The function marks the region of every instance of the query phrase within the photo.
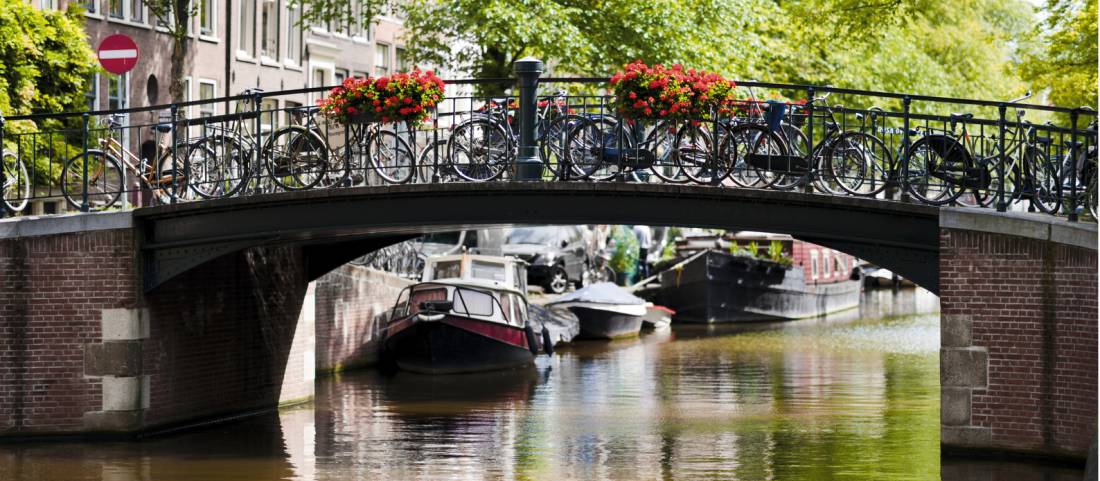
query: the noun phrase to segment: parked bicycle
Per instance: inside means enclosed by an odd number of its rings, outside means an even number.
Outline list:
[[[3,181],[0,185],[0,196],[3,200],[3,208],[12,213],[17,213],[25,209],[29,202],[31,194],[31,181],[25,164],[16,153],[4,150],[0,152],[0,167],[3,171]]]
[[[177,198],[187,185],[183,169],[187,161],[186,157],[190,150],[186,141],[181,141],[174,147],[158,142],[159,156],[153,161],[139,157],[126,148],[120,140],[123,127],[123,115],[112,115],[107,118],[107,134],[98,140],[99,148],[88,150],[73,157],[63,166],[61,174],[61,190],[66,201],[75,208],[82,208],[86,199],[88,211],[99,211],[115,206],[126,187],[124,174],[137,179],[142,187],[149,190],[157,203],[166,204]],[[172,123],[155,123],[151,128],[159,138],[172,131]]]

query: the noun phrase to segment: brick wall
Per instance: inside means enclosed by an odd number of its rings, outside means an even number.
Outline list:
[[[317,368],[323,371],[336,371],[347,368],[368,365],[377,361],[379,346],[377,342],[380,316],[392,308],[400,291],[412,282],[390,274],[358,266],[345,265],[326,274],[316,281],[316,324]]]
[[[144,427],[148,428],[271,407],[283,400],[310,397],[313,391],[313,344],[302,340],[303,335],[311,338],[310,325],[297,332],[308,285],[304,271],[301,250],[293,247],[249,248],[205,264],[171,280],[147,295],[146,300],[150,315],[150,333],[144,349],[144,374],[149,376],[149,407],[144,414]],[[306,323],[311,314],[306,308]]]
[[[942,348],[941,352],[942,418],[941,440],[946,448],[990,448],[1078,457],[1083,457],[1097,430],[1097,250],[1040,239],[956,229],[942,229],[940,247]]]
[[[85,377],[85,344],[101,342],[104,311],[132,309],[138,301],[139,284],[134,267],[134,242],[130,229],[117,229],[0,240],[0,435],[29,435],[79,431],[85,429],[85,413],[102,410],[101,377]]]

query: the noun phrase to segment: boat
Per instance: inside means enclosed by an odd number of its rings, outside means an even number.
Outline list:
[[[431,257],[426,260],[421,282],[405,288],[400,294],[383,332],[383,359],[404,370],[427,374],[465,373],[522,367],[531,364],[544,343],[542,337],[548,337],[546,330],[538,334],[528,320],[525,262],[511,257],[463,254]]]
[[[637,336],[641,328],[643,317],[646,313],[647,301],[634,296],[624,289],[612,283],[600,282],[567,294],[547,304],[548,307],[564,307],[572,311],[578,317],[580,329],[578,339],[614,339]]]
[[[646,313],[643,317],[643,326],[647,328],[658,329],[666,328],[670,326],[672,317],[677,313],[668,307],[647,303],[646,309]]]
[[[783,235],[752,232],[741,232],[727,238],[693,239],[683,243],[688,249],[678,249],[678,256],[684,260],[659,274],[660,286],[652,300],[675,309],[675,322],[698,323],[712,323],[750,321],[767,321],[810,318],[859,307],[862,282],[854,258],[842,253]],[[759,249],[749,248],[750,243],[776,249],[774,255],[761,254]]]

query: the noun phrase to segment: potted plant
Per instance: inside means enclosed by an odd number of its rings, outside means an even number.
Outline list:
[[[431,111],[443,98],[444,81],[430,71],[422,71],[415,69],[407,73],[397,73],[391,76],[374,78],[366,77],[349,77],[340,85],[333,88],[328,97],[317,101],[323,114],[341,123],[404,122],[413,127],[428,119]]]
[[[671,121],[698,120],[711,113],[727,114],[731,112],[735,102],[735,83],[715,73],[692,69],[685,70],[681,65],[677,64],[667,68],[660,64],[649,66],[639,60],[624,66],[623,70],[615,74],[610,81],[614,95],[612,105],[621,116],[629,120],[664,120]]]

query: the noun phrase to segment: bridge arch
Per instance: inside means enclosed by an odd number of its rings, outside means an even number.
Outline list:
[[[520,224],[637,224],[769,231],[788,235],[855,255],[891,269],[933,292],[938,293],[939,208],[877,199],[843,197],[796,192],[630,183],[516,182],[395,185],[295,192],[145,208],[133,212],[144,260],[144,289],[150,290],[196,266],[229,253],[256,246],[288,244],[301,245],[311,278],[371,250],[422,233],[486,226]]]

